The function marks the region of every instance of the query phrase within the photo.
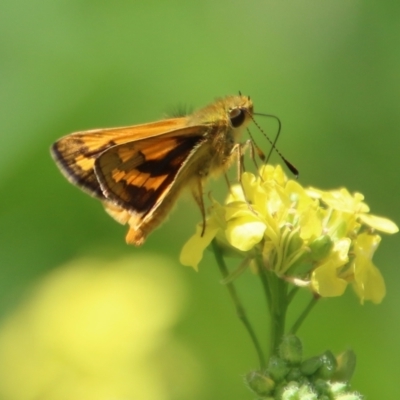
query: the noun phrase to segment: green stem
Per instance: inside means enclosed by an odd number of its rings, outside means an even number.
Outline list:
[[[271,322],[271,332],[270,351],[270,355],[276,355],[280,344],[283,338],[285,330],[285,326],[287,306],[287,285],[285,281],[277,276],[272,272],[270,273],[266,272],[270,275],[269,278],[271,284],[272,292]]]
[[[244,309],[239,298],[235,288],[232,282],[228,280],[225,286],[227,287],[228,291],[233,302],[236,310],[237,315],[244,325],[249,335],[254,346],[259,359],[260,369],[264,369],[266,365],[264,355],[254,330],[248,319]],[[229,272],[227,268],[221,251],[218,245],[214,239],[212,245],[215,257],[219,268],[224,279],[227,279],[229,275]]]
[[[267,274],[264,271],[265,269],[263,265],[262,261],[260,257],[257,257],[256,260],[258,270],[258,274],[260,278],[264,292],[267,304],[267,308],[271,314],[272,293],[271,295],[270,285]]]
[[[262,259],[256,258],[259,274],[267,301],[270,318],[270,334],[269,357],[276,354],[283,337],[285,330],[285,324],[287,308],[289,303],[288,300],[287,290],[288,286],[284,280],[280,278],[273,272],[267,270],[263,264]]]
[[[312,297],[312,299],[311,300],[293,325],[289,332],[294,335],[300,327],[303,322],[313,308],[317,303],[319,297]]]
[[[287,298],[288,304],[290,304],[295,295],[296,295],[300,288],[297,286],[296,286],[292,288],[288,294]]]

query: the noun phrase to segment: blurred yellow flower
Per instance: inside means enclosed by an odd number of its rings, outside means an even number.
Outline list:
[[[39,398],[45,400],[119,400],[163,400],[192,397],[199,388],[200,371],[195,359],[187,349],[172,336],[171,329],[179,317],[185,295],[184,287],[173,268],[169,268],[165,259],[147,256],[136,256],[111,262],[89,259],[76,260],[50,273],[36,288],[16,312],[8,317],[0,327],[0,398],[11,400],[33,400]]]
[[[242,174],[241,185],[233,186],[224,206],[214,200],[206,225],[205,233],[201,237],[202,225],[198,226],[195,233],[184,246],[181,253],[181,263],[197,269],[205,249],[215,237],[222,249],[250,258],[261,255],[264,268],[293,283],[308,287],[318,295],[324,297],[339,296],[343,294],[348,284],[352,285],[361,302],[367,299],[379,304],[385,294],[385,286],[382,276],[371,261],[381,237],[371,231],[377,230],[387,233],[396,233],[399,229],[391,220],[369,214],[369,207],[363,202],[364,197],[361,193],[350,194],[346,188],[329,191],[324,191],[313,188],[303,188],[298,182],[288,179],[279,166],[275,167],[267,165],[260,168],[258,177],[250,173]]]

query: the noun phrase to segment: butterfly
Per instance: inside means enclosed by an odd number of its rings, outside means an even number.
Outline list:
[[[122,224],[129,224],[129,230],[126,237],[127,244],[142,245],[149,234],[163,222],[183,190],[188,188],[199,206],[205,223],[205,209],[203,199],[203,188],[206,181],[210,176],[218,176],[226,171],[240,148],[240,137],[242,132],[253,118],[253,103],[249,97],[239,95],[225,97],[187,116],[165,119],[151,123],[117,128],[99,129],[77,132],[60,138],[51,147],[52,156],[61,171],[70,182],[102,202],[107,212],[116,220]]]

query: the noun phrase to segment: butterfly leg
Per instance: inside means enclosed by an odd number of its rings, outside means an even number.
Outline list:
[[[237,167],[238,180],[242,190],[244,196],[244,200],[252,213],[257,214],[256,212],[249,201],[246,196],[245,189],[243,185],[242,176],[243,172],[245,172],[244,163],[244,153],[247,147],[252,145],[250,140],[249,140],[244,143],[238,144],[236,144],[232,151],[232,153],[236,153]]]
[[[197,180],[196,184],[192,188],[192,192],[194,199],[199,207],[202,215],[203,224],[202,229],[201,236],[203,236],[205,231],[206,225],[206,215],[204,202],[203,193],[203,188],[202,181],[200,177],[198,177]]]
[[[261,160],[265,160],[261,157],[265,157],[262,152],[253,140],[251,139],[246,142],[246,148],[247,146],[249,147],[250,157],[252,160],[256,169],[258,176],[262,179],[261,175],[260,174],[259,166],[256,159],[256,154],[258,155]]]
[[[224,176],[224,178],[226,182],[228,188],[231,193],[232,193],[231,188],[231,184],[229,180],[228,176],[225,171]]]
[[[237,165],[237,178],[240,182],[242,173],[245,171],[244,164],[244,150],[247,145],[243,144],[237,143],[232,150],[232,154],[234,154],[236,159]]]

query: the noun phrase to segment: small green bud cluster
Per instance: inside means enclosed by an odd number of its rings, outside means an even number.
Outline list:
[[[362,400],[362,395],[349,391],[350,387],[348,381],[354,371],[355,363],[355,354],[351,351],[344,352],[336,358],[331,352],[327,351],[320,355],[303,360],[302,355],[302,343],[295,335],[287,335],[279,347],[278,355],[271,356],[266,371],[253,371],[247,374],[245,380],[250,389],[257,395],[259,400]]]

